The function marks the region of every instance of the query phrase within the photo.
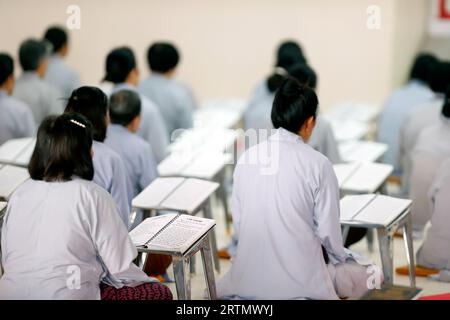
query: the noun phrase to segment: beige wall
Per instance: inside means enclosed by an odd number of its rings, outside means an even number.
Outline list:
[[[173,40],[182,51],[182,63],[179,70],[179,77],[191,84],[201,99],[220,97],[248,97],[253,87],[268,73],[273,62],[274,47],[284,38],[294,38],[301,42],[312,65],[319,73],[319,92],[323,108],[346,99],[364,100],[369,102],[380,103],[391,89],[404,79],[412,56],[422,40],[422,21],[426,13],[422,11],[426,0],[211,0],[111,0],[107,1],[93,0],[18,0],[14,1],[0,0],[0,50],[16,54],[20,41],[29,36],[41,36],[46,26],[51,23],[65,24],[67,4],[78,4],[81,9],[81,30],[71,31],[72,50],[67,62],[82,72],[83,81],[93,85],[103,77],[104,59],[107,52],[114,46],[127,44],[134,48],[139,60],[142,76],[146,76],[145,51],[150,42],[160,39]],[[381,30],[369,30],[366,26],[366,9],[371,4],[380,5],[382,14]]]

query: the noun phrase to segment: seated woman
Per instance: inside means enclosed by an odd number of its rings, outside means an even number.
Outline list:
[[[338,184],[331,162],[323,155],[307,144],[314,127],[318,104],[317,96],[311,88],[301,85],[296,79],[288,78],[281,86],[275,97],[272,112],[272,121],[276,129],[274,134],[267,140],[247,150],[239,160],[234,173],[234,182],[232,198],[234,231],[239,240],[236,254],[230,269],[218,283],[218,295],[223,298],[244,299],[336,299],[340,297],[358,298],[367,291],[369,273],[365,266],[357,262],[355,256],[344,248],[339,219],[339,191]],[[383,280],[380,272],[378,282]],[[328,257],[327,264],[324,256]]]
[[[438,171],[436,177],[430,190],[431,203],[432,209],[431,222],[431,226],[428,230],[423,244],[417,253],[417,264],[424,267],[442,270],[450,270],[450,254],[448,248],[450,245],[450,213],[449,215],[450,201],[449,197],[450,191],[450,159],[447,159],[442,165]]]
[[[2,229],[2,263],[5,271],[0,281],[0,299],[117,299],[121,300],[134,299],[171,299],[172,295],[168,288],[150,278],[133,263],[138,253],[129,237],[127,229],[121,219],[114,201],[109,193],[92,181],[94,174],[92,159],[92,126],[83,116],[76,114],[64,114],[58,117],[47,117],[39,127],[36,145],[28,168],[31,178],[20,186],[10,198]]]

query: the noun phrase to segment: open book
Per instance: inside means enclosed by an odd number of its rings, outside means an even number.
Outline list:
[[[9,165],[0,165],[0,199],[8,200],[17,187],[18,187],[30,177],[27,169],[20,167],[13,166]]]
[[[147,210],[169,210],[187,213],[192,213],[213,194],[219,185],[218,183],[197,179],[177,177],[170,178],[159,178],[155,180],[138,195],[132,200],[132,207]]]
[[[360,223],[364,224],[386,226],[388,225],[407,210],[411,205],[412,201],[408,199],[400,199],[382,195],[372,194],[365,195],[353,195],[342,198],[340,202],[340,209],[341,213],[340,220],[342,224],[350,223]]]
[[[360,300],[417,300],[421,293],[423,289],[412,287],[401,286],[395,285],[388,285],[383,287],[380,289],[376,289],[368,291]]]
[[[27,166],[31,158],[36,142],[36,138],[22,138],[18,139],[12,139],[7,141],[2,145],[0,147],[0,163],[11,164],[21,166]]]
[[[393,171],[393,165],[374,163],[366,162],[368,163],[355,163],[339,164],[333,165],[333,168],[337,177],[340,189],[351,192],[358,193],[373,193],[379,189]]]
[[[387,144],[369,141],[351,141],[339,144],[338,148],[344,162],[375,162],[381,158],[386,152],[388,148]]]
[[[214,220],[182,214],[167,214],[146,219],[129,233],[134,244],[138,247],[143,247],[153,251],[157,251],[180,254],[184,254],[186,252],[211,229],[216,225]]]

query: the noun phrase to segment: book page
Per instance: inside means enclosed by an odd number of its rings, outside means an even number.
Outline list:
[[[412,201],[408,199],[402,199],[390,197],[388,196],[378,195],[375,199],[354,218],[354,220],[374,224],[384,225],[385,226],[389,224],[408,208],[411,205]]]
[[[227,163],[231,163],[232,158],[230,154],[227,154],[215,152],[203,152],[194,158],[194,159],[182,172],[182,176],[201,178],[210,180],[214,178],[217,174]]]
[[[136,208],[147,209],[156,209],[160,208],[161,202],[171,194],[186,178],[159,178],[155,180],[146,188],[138,195],[134,198],[132,202],[132,206]]]
[[[358,163],[352,163],[348,164],[337,164],[333,165],[333,168],[337,178],[339,186],[340,187],[349,179],[351,175],[355,172],[359,165]]]
[[[195,179],[186,179],[174,192],[161,203],[161,209],[177,210],[182,211],[187,213],[191,213],[201,205],[218,187],[218,183],[203,180]]]
[[[340,200],[340,220],[344,222],[345,221],[352,221],[355,216],[367,205],[377,196],[374,194],[368,194],[366,195],[362,195],[346,196]]]
[[[0,162],[7,163],[14,163],[14,161],[29,144],[32,139],[33,138],[23,138],[19,139],[15,139],[7,141],[2,145],[0,147]]]
[[[14,166],[6,165],[0,168],[0,198],[8,200],[11,195],[18,186],[20,186],[24,182],[30,177],[27,169]]]
[[[372,193],[378,190],[380,187],[386,180],[393,171],[393,166],[391,165],[375,163],[361,163],[357,170],[341,185],[342,189],[359,192],[365,192]]]
[[[33,138],[25,148],[14,161],[16,165],[27,167],[31,159],[31,157],[35,148],[36,143],[36,139]]]
[[[210,229],[215,225],[215,220],[203,218],[183,214],[178,216],[178,218],[171,223],[166,229],[157,236],[150,242],[148,247],[151,249],[159,249],[183,253],[187,250]]]
[[[167,214],[158,216],[145,219],[145,220],[132,230],[131,230],[129,234],[132,241],[136,246],[142,246],[146,244],[153,236],[165,226],[173,219],[178,215],[176,214]]]

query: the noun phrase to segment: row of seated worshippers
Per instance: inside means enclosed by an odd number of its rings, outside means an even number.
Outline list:
[[[450,159],[450,92],[450,62],[438,60],[435,56],[428,53],[421,53],[415,58],[408,83],[395,91],[389,96],[379,117],[378,130],[378,140],[388,144],[389,148],[383,159],[385,163],[392,164],[395,168],[395,173],[401,179],[400,196],[411,198],[413,202],[411,210],[415,237],[424,240],[417,252],[417,274],[425,276],[436,273],[440,271],[445,272],[450,269],[450,256],[446,249],[450,243],[450,218],[448,210],[448,193],[450,185],[450,168],[448,163]],[[407,268],[401,267],[396,270],[401,274],[407,273]]]

